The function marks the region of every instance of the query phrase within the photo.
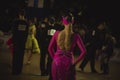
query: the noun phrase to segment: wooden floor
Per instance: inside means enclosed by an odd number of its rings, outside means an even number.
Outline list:
[[[11,55],[9,51],[8,47],[4,46],[1,48],[0,49],[0,80],[48,80],[48,76],[40,76],[39,62],[40,60],[40,54],[34,54],[32,58],[32,61],[30,65],[26,65],[27,54],[25,54],[24,59],[22,74],[17,76],[12,76],[11,73]],[[94,74],[90,73],[90,71],[89,62],[85,68],[85,72],[81,72],[78,67],[78,64],[76,67],[76,71],[77,75],[76,76],[77,80],[120,80],[119,78],[120,78],[119,76],[120,72],[120,62],[112,61],[110,63],[110,74],[108,75],[100,75],[97,73],[98,74]],[[96,61],[96,68],[100,73],[99,61]]]

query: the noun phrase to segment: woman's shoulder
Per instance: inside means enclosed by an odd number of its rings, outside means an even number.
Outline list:
[[[53,36],[57,36],[59,32],[60,31],[55,31]]]
[[[54,35],[55,34],[59,34],[60,31],[55,31]]]

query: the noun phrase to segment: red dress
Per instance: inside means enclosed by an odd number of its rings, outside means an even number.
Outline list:
[[[79,35],[75,33],[74,34],[74,40],[72,44],[71,49],[68,51],[62,51],[57,44],[57,39],[59,32],[60,31],[56,31],[51,40],[49,45],[48,50],[53,60],[52,65],[52,80],[76,80],[75,67],[70,69],[70,68],[73,64],[77,64],[83,57],[86,51],[86,50],[82,41]],[[76,62],[74,62],[74,59],[73,52],[76,45],[77,44],[80,50],[81,51],[79,56],[78,57]],[[57,49],[55,52],[54,47],[57,47]]]

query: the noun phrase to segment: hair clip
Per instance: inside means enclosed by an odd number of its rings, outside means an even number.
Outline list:
[[[68,22],[65,17],[62,17],[62,23],[66,25],[68,25]]]

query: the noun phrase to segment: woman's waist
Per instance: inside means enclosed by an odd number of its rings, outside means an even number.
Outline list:
[[[35,35],[31,34],[33,35],[28,35],[28,38],[35,38]]]
[[[71,51],[67,51],[57,50],[55,56],[64,56],[72,58],[72,56],[73,56]]]

